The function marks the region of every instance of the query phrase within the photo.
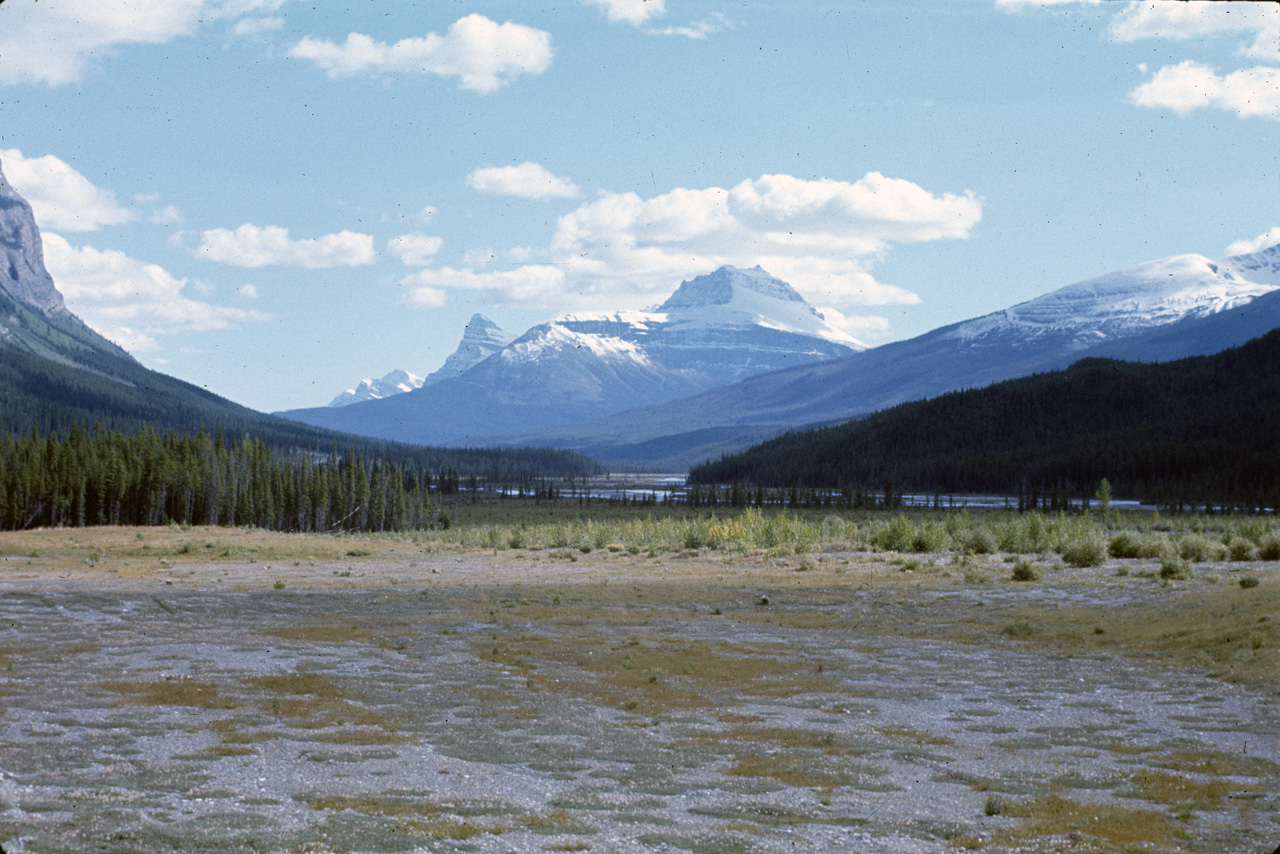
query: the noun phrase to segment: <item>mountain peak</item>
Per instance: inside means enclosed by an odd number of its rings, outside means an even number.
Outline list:
[[[22,303],[48,317],[67,314],[64,302],[44,264],[41,239],[30,204],[8,182],[0,167],[0,290]]]
[[[683,281],[677,290],[656,310],[663,312],[716,305],[727,305],[740,293],[749,293],[782,301],[804,303],[804,299],[787,283],[770,275],[759,266],[746,270],[725,264],[714,272]]]

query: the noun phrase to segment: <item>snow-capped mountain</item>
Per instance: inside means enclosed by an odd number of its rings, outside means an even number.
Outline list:
[[[371,400],[377,400],[408,392],[461,374],[510,343],[513,338],[495,323],[477,312],[468,322],[458,346],[441,367],[424,378],[400,369],[394,370],[379,379],[363,379],[354,387],[346,390],[331,400],[328,407],[337,408]]]
[[[1044,337],[1060,340],[1067,348],[1082,349],[1191,317],[1204,317],[1238,307],[1280,287],[1278,246],[1264,252],[1238,256],[1216,262],[1199,255],[1181,255],[1145,263],[1068,286],[1014,307],[952,326],[947,337],[981,346],[993,336],[1011,338],[1021,346],[1038,346]]]
[[[839,357],[866,347],[828,324],[792,287],[759,269],[747,270],[727,267],[682,283],[675,293],[654,311],[590,315],[570,314],[537,326],[462,372],[398,397],[334,409],[293,410],[284,415],[309,423],[362,434],[409,441],[473,443],[488,437],[597,417],[643,404],[660,404],[745,377],[783,367]]]
[[[397,369],[378,379],[365,378],[353,388],[347,389],[329,402],[328,407],[341,407],[364,401],[381,399],[414,390],[422,386],[424,379],[406,371]]]
[[[471,318],[464,329],[464,334],[458,346],[441,367],[427,376],[423,382],[424,385],[431,385],[449,378],[460,376],[472,367],[502,349],[513,340],[514,336],[504,331],[495,323],[477,312]]]
[[[1004,310],[943,327],[909,340],[894,342],[838,359],[764,374],[659,406],[631,410],[591,422],[509,436],[510,443],[548,444],[582,450],[608,462],[667,466],[684,464],[738,449],[787,428],[848,419],[904,402],[1062,367],[1093,354],[1147,361],[1213,353],[1274,328],[1280,313],[1273,305],[1280,297],[1280,249],[1279,245],[1256,253],[1213,261],[1198,255],[1183,255],[1138,265],[1063,288]]]
[[[570,314],[557,319],[556,323],[575,332],[607,335],[640,345],[655,363],[681,374],[705,388],[716,387],[754,374],[845,355],[865,349],[866,345],[833,327],[788,284],[757,267],[747,270],[726,265],[712,273],[683,282],[667,300],[652,312],[626,312],[593,315]]]

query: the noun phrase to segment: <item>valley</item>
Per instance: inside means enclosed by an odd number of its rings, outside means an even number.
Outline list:
[[[766,852],[852,850],[871,852],[1038,851],[1264,852],[1279,833],[1280,732],[1270,711],[1277,691],[1279,564],[1208,555],[1185,580],[1161,581],[1159,559],[1113,558],[1078,568],[1048,551],[1029,554],[889,551],[868,545],[904,517],[769,517],[778,544],[764,549],[741,537],[688,548],[678,532],[706,520],[671,517],[672,536],[634,512],[603,522],[473,523],[436,533],[390,537],[306,536],[210,528],[93,529],[0,534],[0,756],[0,837],[7,852],[116,851],[575,851]],[[1170,538],[1219,528],[1242,537],[1246,524],[1195,517],[1174,524]],[[1022,525],[1018,517],[986,513],[967,522],[976,530]],[[1038,581],[1011,581],[1018,560],[1037,568]],[[911,516],[920,531],[943,517]],[[562,529],[566,545],[542,544]]]

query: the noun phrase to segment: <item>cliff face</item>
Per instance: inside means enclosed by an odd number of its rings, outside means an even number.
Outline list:
[[[0,163],[0,289],[14,299],[38,311],[46,317],[67,313],[62,297],[45,267],[40,236],[30,204],[7,182]]]
[[[115,372],[100,357],[108,356],[107,363],[120,358],[136,365],[125,351],[92,330],[66,308],[63,298],[45,267],[41,237],[30,204],[7,182],[0,168],[0,343],[37,356],[103,373]]]

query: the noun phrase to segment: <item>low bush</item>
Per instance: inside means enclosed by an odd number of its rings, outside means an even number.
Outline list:
[[[1082,568],[1102,565],[1106,560],[1108,552],[1108,544],[1099,534],[1086,534],[1069,541],[1064,545],[1061,552],[1063,561],[1069,565]]]
[[[1280,560],[1280,534],[1271,533],[1265,536],[1259,541],[1258,556],[1259,560],[1270,561]]]
[[[1195,562],[1202,562],[1220,560],[1225,557],[1226,548],[1221,543],[1217,543],[1198,533],[1191,533],[1180,536],[1176,544],[1178,556],[1184,560]]]
[[[1024,582],[1037,581],[1041,578],[1039,566],[1029,561],[1020,560],[1013,567],[1011,577],[1013,581]]]
[[[1191,578],[1191,570],[1189,561],[1185,558],[1170,555],[1162,559],[1159,577],[1166,580],[1185,580]]]
[[[1230,560],[1238,562],[1252,561],[1256,559],[1257,553],[1256,547],[1250,540],[1242,538],[1234,538],[1228,546]]]

